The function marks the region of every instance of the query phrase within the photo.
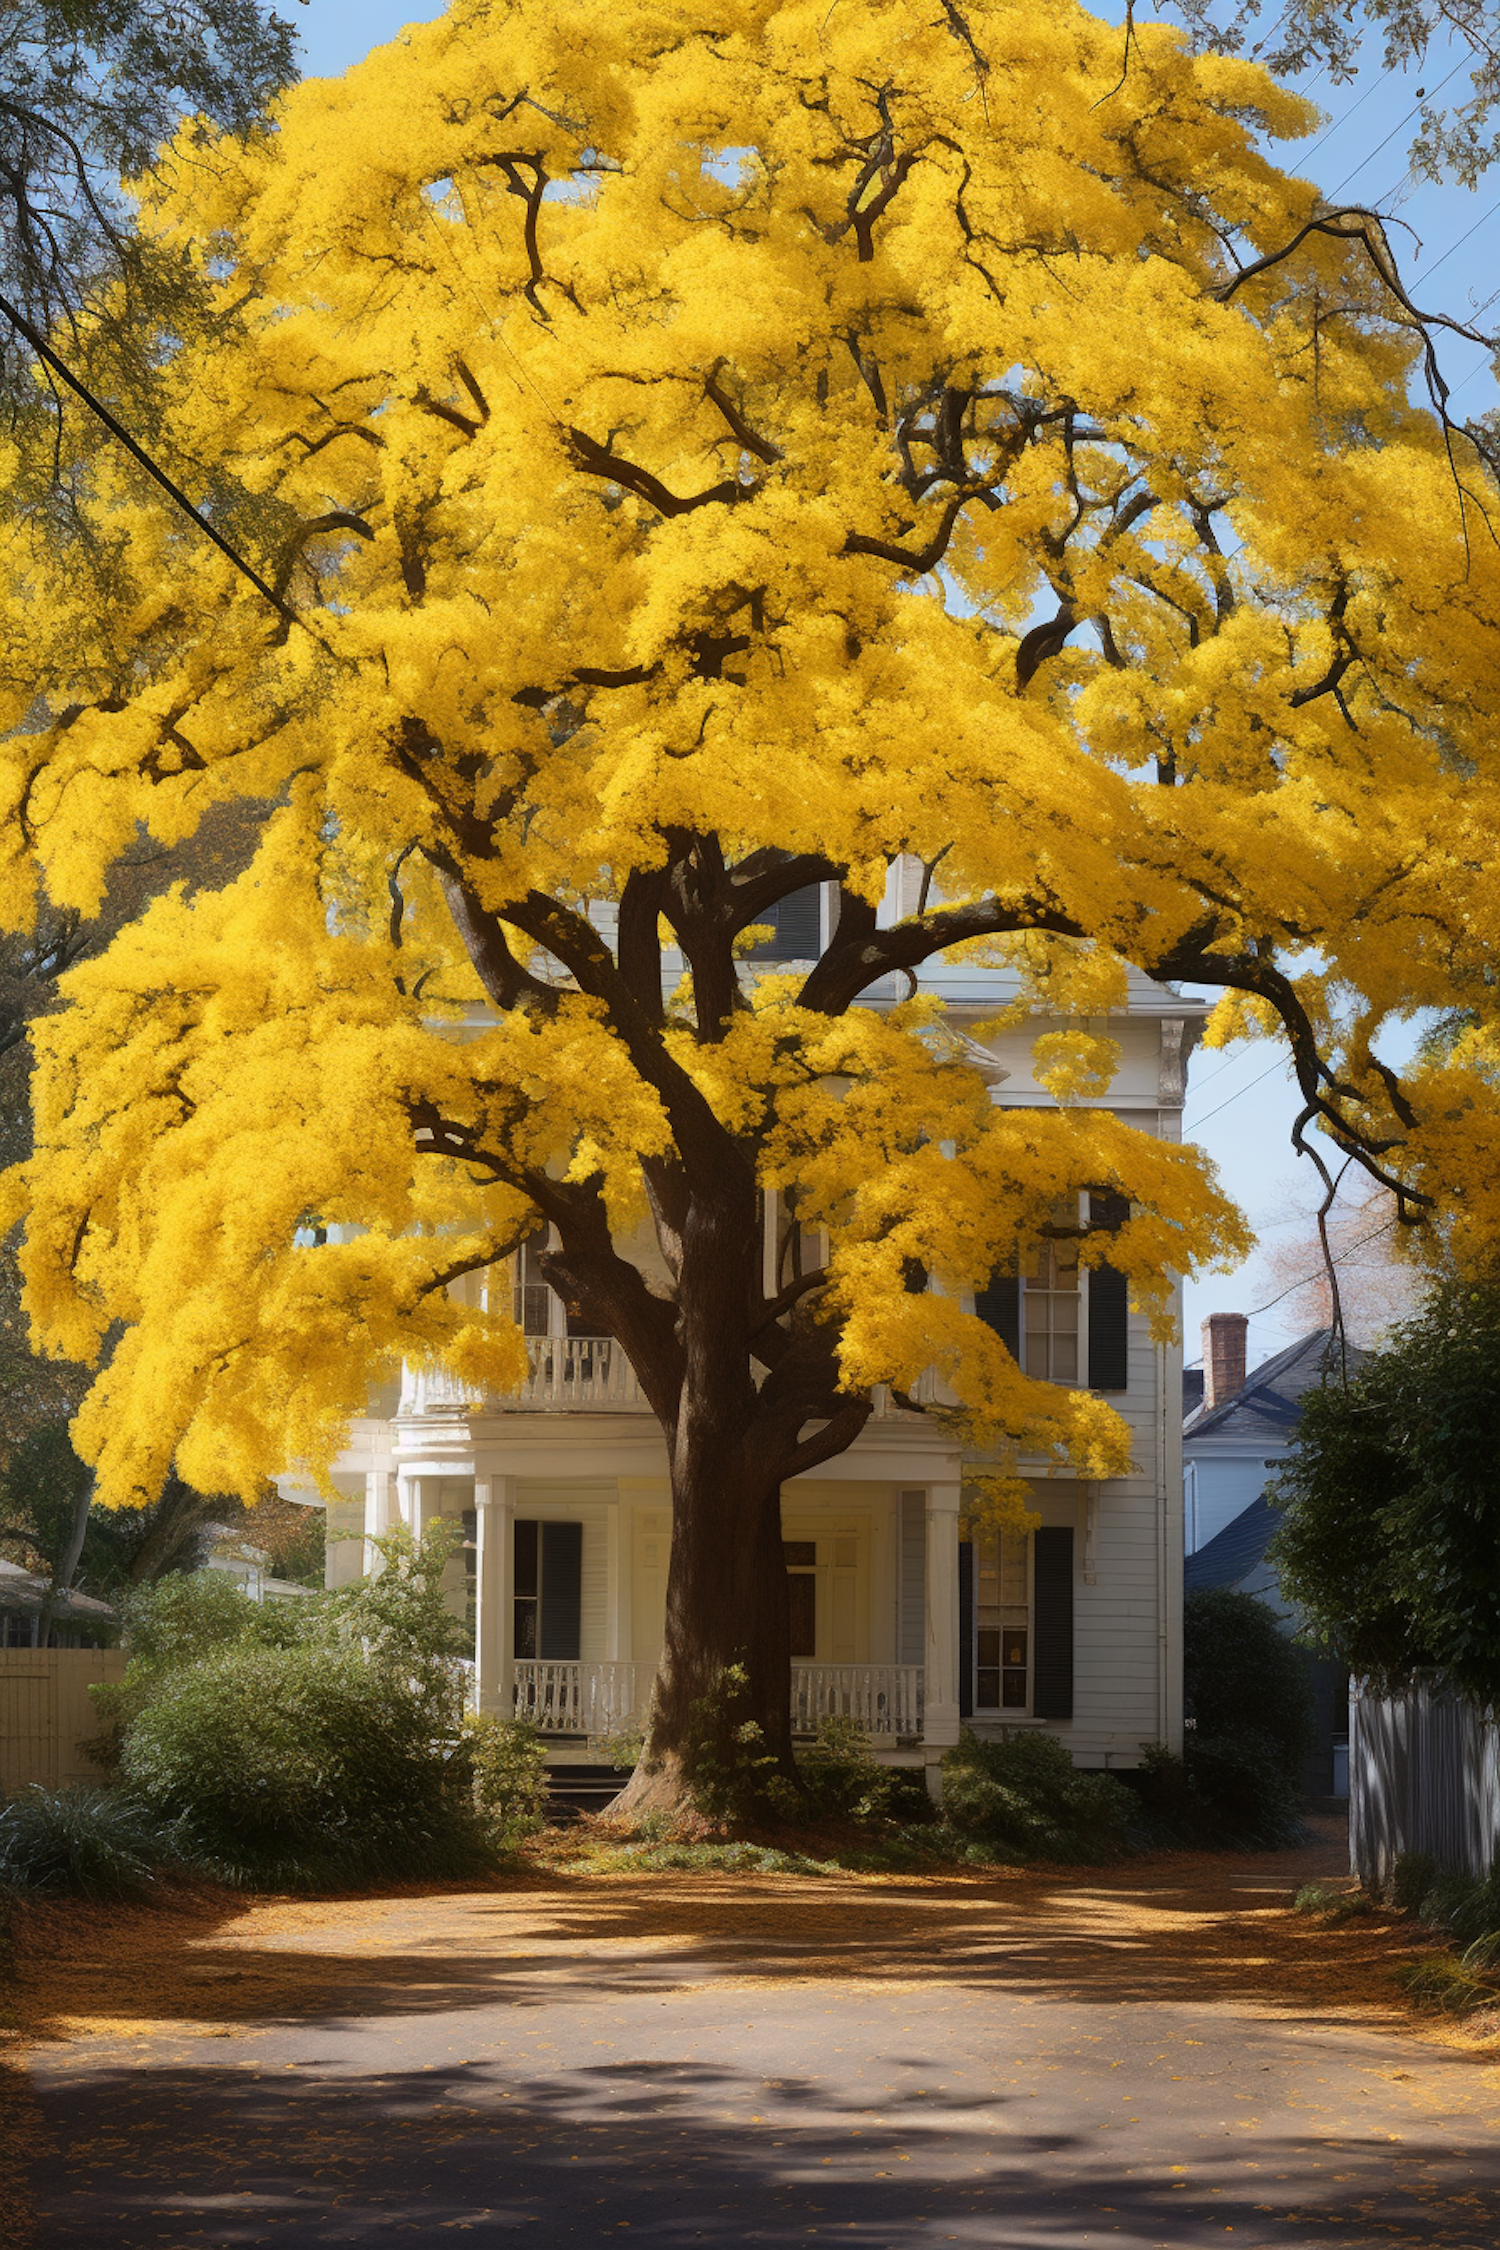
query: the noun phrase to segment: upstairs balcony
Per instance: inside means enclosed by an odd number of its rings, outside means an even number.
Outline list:
[[[610,1338],[527,1337],[529,1375],[517,1391],[490,1397],[441,1369],[404,1368],[399,1412],[401,1416],[460,1415],[484,1411],[649,1412],[632,1366],[620,1346]]]
[[[466,1416],[477,1413],[545,1412],[646,1413],[650,1411],[634,1370],[620,1345],[610,1338],[527,1337],[529,1376],[515,1392],[488,1396],[442,1369],[404,1367],[398,1412],[401,1418]],[[876,1419],[901,1418],[905,1413],[885,1386],[877,1386],[872,1395]],[[913,1394],[918,1404],[930,1403],[939,1396],[935,1373],[926,1371]]]

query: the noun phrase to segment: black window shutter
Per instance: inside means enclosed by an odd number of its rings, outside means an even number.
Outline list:
[[[539,1654],[544,1659],[577,1660],[581,1653],[581,1572],[582,1524],[575,1522],[543,1522],[541,1526],[541,1577]]]
[[[985,1288],[975,1293],[975,1313],[1000,1339],[1018,1362],[1020,1357],[1020,1321],[1019,1276],[997,1272],[992,1274]]]
[[[1103,1392],[1125,1392],[1128,1388],[1128,1298],[1126,1278],[1114,1268],[1106,1264],[1090,1268],[1088,1279],[1088,1380],[1090,1388]]]
[[[1033,1580],[1033,1715],[1041,1719],[1070,1720],[1073,1713],[1074,1626],[1073,1599],[1073,1530],[1069,1527],[1040,1527],[1034,1535]]]
[[[1128,1388],[1128,1290],[1124,1275],[1106,1263],[1090,1269],[1088,1281],[1088,1387],[1101,1392],[1125,1392]],[[1115,1193],[1094,1191],[1089,1195],[1090,1230],[1114,1230],[1129,1217],[1129,1201]]]
[[[961,1718],[971,1718],[974,1705],[974,1550],[971,1542],[962,1541],[958,1551],[959,1581],[959,1709]]]

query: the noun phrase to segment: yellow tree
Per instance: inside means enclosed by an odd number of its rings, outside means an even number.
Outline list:
[[[1172,1272],[1243,1244],[1205,1165],[1070,1099],[1107,1086],[1122,964],[1225,988],[1224,1036],[1253,1016],[1288,1029],[1311,1123],[1403,1187],[1428,1163],[1421,1088],[1397,1085],[1370,1051],[1388,1014],[1448,996],[1456,937],[1482,948],[1494,927],[1496,576],[1486,461],[1408,391],[1428,349],[1375,229],[1267,163],[1255,131],[1300,132],[1311,114],[1253,69],[1143,28],[1130,43],[1077,7],[1012,0],[728,0],[711,14],[668,0],[463,0],[338,82],[299,87],[266,142],[220,147],[147,196],[146,222],[217,294],[214,333],[162,341],[161,446],[274,591],[274,608],[107,447],[75,435],[75,541],[61,552],[27,519],[4,528],[5,895],[89,908],[138,823],[173,840],[226,797],[273,806],[254,867],[215,897],[160,902],[68,982],[68,1009],[42,1027],[35,1158],[8,1178],[0,1224],[24,1215],[32,1319],[52,1350],[105,1362],[77,1426],[106,1498],[136,1500],[175,1463],[203,1489],[247,1492],[292,1461],[327,1463],[371,1376],[404,1352],[503,1389],[523,1366],[509,1315],[452,1288],[546,1226],[545,1275],[593,1331],[619,1339],[664,1430],[675,1505],[665,1650],[640,1792],[673,1792],[691,1703],[736,1658],[771,1747],[788,1754],[780,1485],[852,1443],[877,1380],[907,1390],[936,1363],[977,1431],[1107,1474],[1124,1464],[1124,1429],[1101,1401],[1027,1380],[963,1298],[1085,1184],[1129,1199],[1108,1255],[1162,1321]],[[937,956],[986,948],[1014,967],[1019,1012],[1045,993],[1055,1114],[1000,1111],[916,978]],[[778,902],[816,882],[838,887],[837,927],[810,967],[764,974],[744,956]],[[760,1217],[769,1192],[828,1252],[765,1276]],[[894,926],[876,910],[900,854],[936,875]],[[906,971],[913,998],[874,1008],[860,996]]]

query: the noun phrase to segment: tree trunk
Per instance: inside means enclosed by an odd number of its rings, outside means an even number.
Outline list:
[[[623,1812],[682,1804],[692,1796],[696,1704],[719,1688],[729,1667],[743,1668],[743,1687],[733,1696],[735,1723],[755,1722],[761,1738],[744,1746],[748,1758],[769,1756],[787,1780],[794,1776],[790,1731],[789,1608],[781,1535],[780,1500],[785,1433],[765,1418],[752,1374],[748,1312],[757,1290],[762,1235],[749,1168],[742,1181],[728,1183],[720,1196],[691,1205],[683,1228],[678,1300],[682,1371],[675,1418],[667,1427],[673,1509],[663,1648],[642,1759],[616,1806]]]
[[[742,1668],[745,1683],[732,1699],[733,1724],[755,1722],[761,1738],[744,1746],[746,1758],[772,1758],[775,1772],[792,1777],[788,1592],[782,1544],[780,1483],[756,1462],[754,1445],[732,1438],[722,1444],[678,1445],[672,1463],[673,1514],[663,1647],[642,1756],[636,1771],[614,1806],[620,1812],[675,1808],[691,1800],[694,1774],[693,1743],[703,1723],[693,1707],[722,1688],[723,1676],[732,1666]]]

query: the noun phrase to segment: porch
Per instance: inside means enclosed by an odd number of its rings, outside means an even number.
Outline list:
[[[656,1668],[647,1662],[513,1659],[510,1703],[514,1714],[552,1738],[601,1739],[634,1733],[642,1726]],[[793,1663],[791,1670],[790,1697],[794,1737],[812,1739],[826,1718],[850,1719],[877,1747],[915,1746],[922,1738],[925,1718],[922,1665]]]

